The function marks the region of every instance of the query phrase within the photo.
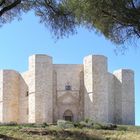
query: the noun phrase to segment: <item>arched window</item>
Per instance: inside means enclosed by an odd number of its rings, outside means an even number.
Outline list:
[[[71,121],[73,120],[73,114],[71,110],[67,110],[65,111],[63,116],[64,120]]]

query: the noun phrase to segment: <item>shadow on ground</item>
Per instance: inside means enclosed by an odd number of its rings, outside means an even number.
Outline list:
[[[19,139],[18,139],[6,136],[7,135],[1,135],[0,133],[0,140],[21,140]]]
[[[86,134],[85,132],[79,131],[75,131],[63,130],[59,131],[51,130],[47,131],[49,130],[39,130],[41,131],[34,129],[35,130],[31,129],[32,130],[26,129],[28,130],[21,130],[24,131],[26,133],[33,135],[38,135],[47,136],[51,136],[52,138],[52,140],[105,140],[104,138],[99,136]]]

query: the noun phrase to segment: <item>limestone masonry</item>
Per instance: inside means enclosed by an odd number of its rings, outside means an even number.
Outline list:
[[[135,125],[135,112],[134,83],[134,71],[127,69],[121,69],[116,71],[112,74],[108,72],[107,65],[107,59],[105,56],[97,55],[90,55],[84,58],[83,64],[53,64],[52,57],[45,55],[37,55],[29,56],[29,70],[21,74],[13,70],[1,70],[0,73],[0,122],[3,123],[15,122],[20,123],[45,123],[43,122],[51,123],[55,122],[60,119],[63,119],[73,121],[78,121],[82,120],[86,118],[92,119],[96,121],[101,122],[120,124],[128,124]]]

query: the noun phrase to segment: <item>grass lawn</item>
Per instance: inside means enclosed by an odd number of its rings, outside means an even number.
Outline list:
[[[130,126],[116,126],[118,127],[114,130],[112,130],[96,129],[83,127],[83,128],[74,127],[70,128],[64,128],[66,129],[57,126],[57,125],[43,126],[22,125],[1,125],[0,128],[0,140],[140,140],[140,127]]]

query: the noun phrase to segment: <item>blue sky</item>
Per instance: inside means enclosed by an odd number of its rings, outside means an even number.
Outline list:
[[[103,36],[95,34],[94,32],[90,32],[83,28],[78,29],[78,33],[75,35],[68,37],[70,38],[65,38],[57,40],[53,38],[50,32],[44,25],[40,24],[38,18],[33,15],[31,12],[23,16],[23,20],[19,22],[19,21],[15,20],[9,24],[5,24],[0,30],[0,69],[14,69],[18,71],[23,72],[28,69],[28,57],[33,54],[47,54],[53,57],[53,63],[74,64],[79,64],[83,63],[83,57],[90,54],[99,54],[104,55],[108,57],[108,70],[111,72],[118,69],[123,68],[128,68],[134,70],[135,74],[135,96],[136,118],[136,125],[140,125],[140,87],[139,82],[140,84],[140,63],[138,62],[140,59],[140,45],[138,49],[134,48],[130,48],[125,52],[125,56],[120,54],[116,55],[114,52],[115,46],[110,41],[105,39]]]

